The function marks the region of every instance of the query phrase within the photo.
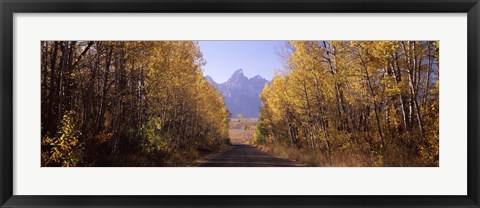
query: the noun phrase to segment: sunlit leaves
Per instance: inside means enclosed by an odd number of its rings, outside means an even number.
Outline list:
[[[76,166],[82,161],[83,153],[83,147],[80,141],[81,134],[78,129],[75,120],[76,113],[72,111],[68,111],[63,117],[58,127],[58,137],[52,138],[46,136],[42,138],[42,145],[46,147],[47,150],[42,154],[42,163],[51,166],[66,166],[64,167]]]
[[[207,82],[203,76],[202,69],[205,62],[196,42],[192,41],[96,41],[92,42],[78,41],[44,41],[42,47],[42,149],[43,165],[50,166],[94,166],[98,165],[115,166],[181,166],[191,163],[200,151],[215,151],[228,142],[228,114],[221,93]],[[86,46],[91,43],[91,47],[83,54]],[[69,112],[75,112],[74,120]],[[68,117],[59,120],[64,114]],[[78,61],[78,65],[70,64]]]
[[[432,83],[438,82],[438,42],[414,41],[291,41],[289,47],[291,54],[283,58],[288,67],[288,73],[275,76],[270,85],[264,89],[261,96],[263,104],[255,138],[263,143],[273,142],[322,155],[327,158],[331,157],[331,161],[315,165],[327,165],[346,164],[364,166],[434,166],[438,164],[438,87]],[[348,157],[352,161],[344,161]]]

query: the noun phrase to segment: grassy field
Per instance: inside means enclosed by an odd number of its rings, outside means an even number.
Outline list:
[[[229,125],[229,136],[231,143],[238,144],[250,144],[251,140],[253,139],[253,135],[255,131],[256,125],[258,119],[256,118],[246,118],[242,119],[231,119]]]

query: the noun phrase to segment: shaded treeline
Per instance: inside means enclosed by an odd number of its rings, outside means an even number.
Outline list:
[[[438,166],[439,158],[439,43],[434,41],[292,41],[287,44],[284,56],[284,70],[276,74],[270,85],[265,87],[261,95],[263,103],[253,143],[283,149],[293,155],[297,154],[304,155],[302,161],[313,166]]]
[[[228,113],[221,94],[204,79],[201,67],[205,64],[196,42],[186,41],[110,41],[41,41],[42,135],[42,166],[180,166],[188,164],[200,153],[216,150],[228,142]]]

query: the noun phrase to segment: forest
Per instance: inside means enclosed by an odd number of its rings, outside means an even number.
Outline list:
[[[149,167],[197,166],[198,161],[210,155],[218,155],[211,162],[203,161],[211,166],[257,166],[261,164],[266,166],[361,167],[439,167],[439,41],[284,41],[284,47],[278,53],[282,68],[275,70],[272,81],[262,80],[254,98],[260,93],[259,118],[244,118],[241,114],[235,120],[226,105],[225,93],[204,74],[205,60],[198,41],[41,41],[41,167]],[[248,88],[232,81],[228,86]]]
[[[205,63],[197,43],[192,41],[41,41],[41,161],[42,167],[60,166],[188,166],[199,155],[220,150],[228,145],[228,121],[229,115],[220,92],[210,85],[204,78],[202,67]]]
[[[439,41],[290,41],[281,55],[284,67],[276,73],[270,85],[266,85],[261,94],[262,104],[253,143],[266,151],[305,163],[309,166],[393,166],[397,167],[408,166],[412,167],[439,166]]]

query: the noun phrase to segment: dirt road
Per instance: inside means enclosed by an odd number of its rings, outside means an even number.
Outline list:
[[[230,148],[208,160],[199,166],[204,167],[291,167],[302,166],[295,163],[295,162],[280,158],[275,157],[269,154],[263,152],[249,145],[245,144],[233,144]]]

